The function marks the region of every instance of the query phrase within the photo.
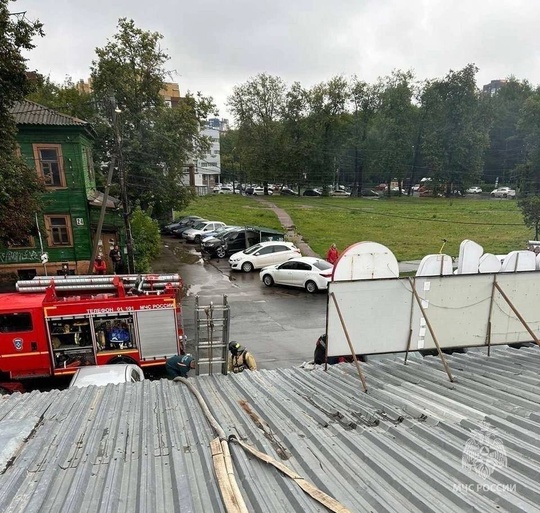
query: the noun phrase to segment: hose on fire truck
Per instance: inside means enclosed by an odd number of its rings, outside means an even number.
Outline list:
[[[173,381],[178,381],[186,385],[196,398],[205,416],[217,435],[216,439],[212,440],[211,445],[214,468],[227,512],[232,513],[247,513],[248,511],[235,478],[233,465],[228,443],[236,443],[247,452],[258,459],[272,466],[291,479],[306,493],[333,513],[353,513],[338,501],[321,490],[291,469],[275,459],[240,440],[234,435],[227,437],[223,429],[212,414],[200,392],[186,378],[176,377]]]

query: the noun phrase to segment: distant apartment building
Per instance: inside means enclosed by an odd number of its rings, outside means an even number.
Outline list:
[[[160,93],[166,104],[170,107],[176,107],[180,100],[180,91],[178,83],[164,83],[164,86]],[[93,89],[92,88],[92,80],[90,77],[87,82],[81,79],[77,82],[76,87],[79,92],[84,93],[91,93]]]
[[[211,190],[220,180],[221,169],[220,148],[220,129],[208,125],[201,130],[201,134],[210,140],[210,147],[207,153],[197,160],[196,167],[202,177],[202,184],[207,186]]]
[[[482,89],[483,93],[490,94],[488,95],[493,95],[507,83],[507,80],[499,79],[495,80],[491,80],[489,84],[484,85]]]
[[[210,118],[201,130],[201,135],[207,137],[210,143],[210,148],[204,155],[187,165],[182,179],[182,183],[194,187],[198,195],[202,195],[212,193],[214,187],[221,182],[220,134],[229,129],[229,123],[228,119]]]
[[[160,94],[163,98],[165,102],[169,107],[173,108],[177,106],[181,99],[179,85],[176,83],[165,83],[164,88],[160,92]]]
[[[90,78],[89,77],[88,81],[83,81],[85,80],[81,79],[77,82],[76,87],[79,92],[80,93],[84,93],[88,94],[92,92],[92,79]]]
[[[224,132],[228,130],[229,130],[229,120],[227,119],[212,118],[208,120],[207,125],[212,128],[220,130],[220,132]]]

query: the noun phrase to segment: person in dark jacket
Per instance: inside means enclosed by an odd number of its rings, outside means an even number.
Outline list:
[[[196,363],[194,357],[189,354],[184,355],[176,355],[169,357],[166,361],[166,371],[169,379],[173,379],[179,377],[187,378],[190,370],[195,368]]]
[[[115,245],[110,251],[109,256],[113,264],[113,270],[114,274],[118,274],[121,273],[122,263],[122,255],[118,245]]]
[[[331,356],[327,357],[327,334],[322,334],[317,340],[315,349],[314,354],[314,358],[313,363],[318,365],[322,365],[326,363],[329,365],[348,362],[350,363],[354,361],[353,357],[350,355],[335,356]],[[358,361],[363,362],[367,362],[367,355],[356,355]]]

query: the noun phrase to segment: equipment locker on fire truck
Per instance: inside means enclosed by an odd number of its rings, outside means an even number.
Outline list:
[[[164,365],[167,357],[182,352],[182,332],[179,293],[181,282],[179,275],[150,275],[145,277],[129,276],[102,276],[38,277],[33,280],[17,282],[18,293],[0,294],[0,373],[4,378],[19,379],[73,374],[79,366],[118,363],[135,363],[143,367]]]

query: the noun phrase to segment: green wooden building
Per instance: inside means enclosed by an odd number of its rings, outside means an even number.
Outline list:
[[[11,110],[18,126],[18,140],[21,154],[42,180],[46,188],[43,212],[36,216],[36,228],[33,235],[7,248],[0,249],[0,273],[15,273],[19,279],[28,279],[35,275],[80,274],[88,274],[91,256],[103,198],[103,193],[97,192],[92,159],[92,146],[95,136],[92,126],[87,122],[58,112],[30,101],[22,101]],[[109,251],[115,243],[123,247],[124,235],[122,213],[119,201],[109,197],[98,249],[107,263],[108,269],[112,273],[112,264],[109,259]]]

